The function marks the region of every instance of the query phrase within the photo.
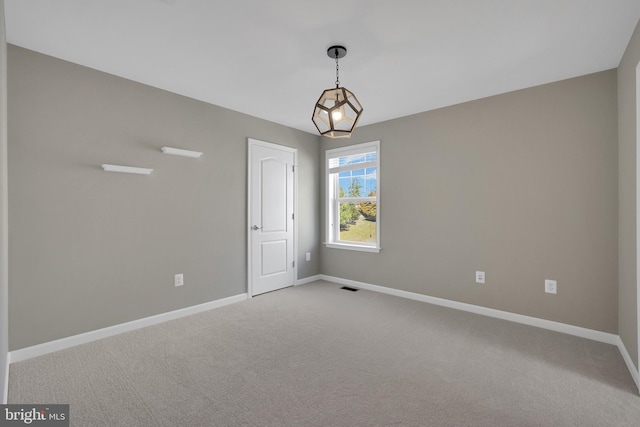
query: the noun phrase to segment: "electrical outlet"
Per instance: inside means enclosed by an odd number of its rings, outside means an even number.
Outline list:
[[[183,286],[184,282],[184,276],[181,272],[181,274],[175,274],[174,277],[174,287]]]
[[[306,255],[306,261],[310,261],[311,260],[311,256],[310,252],[307,252]]]
[[[480,284],[484,284],[485,282],[485,272],[481,271],[476,271],[476,280],[475,278],[476,283]]]
[[[545,292],[551,294],[557,294],[557,281],[555,280],[545,280]]]

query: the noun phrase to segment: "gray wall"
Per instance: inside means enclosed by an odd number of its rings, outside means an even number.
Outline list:
[[[381,253],[375,254],[323,248],[321,270],[325,274],[507,311],[612,333],[618,331],[617,132],[616,70],[595,74],[510,93],[360,128],[349,141],[322,140],[323,149],[381,139]],[[544,294],[544,278],[558,280],[558,295]],[[486,271],[486,285],[474,284],[476,270]]]
[[[638,367],[638,352],[637,283],[636,192],[636,79],[636,67],[640,59],[640,23],[636,28],[618,69],[619,163],[619,297],[619,334],[636,367]]]
[[[9,343],[12,350],[246,292],[246,214],[247,136],[299,149],[299,217],[298,278],[319,274],[319,144],[316,136],[83,67],[10,45],[8,49],[9,141],[10,294]],[[155,168],[151,177],[103,172],[100,165],[106,163]],[[161,154],[160,147],[166,145],[205,152],[203,158],[197,160]],[[184,273],[185,285],[177,289],[173,285],[173,274]],[[312,251],[312,262],[303,260],[306,251]]]
[[[0,377],[1,403],[6,401],[4,386],[7,374],[6,367],[8,348],[8,250],[7,203],[8,199],[7,184],[7,87],[7,56],[4,11],[4,0],[0,0]]]
[[[300,164],[298,278],[322,273],[615,333],[618,329],[618,269],[617,78],[613,70],[493,97],[360,128],[350,141],[330,141],[271,123],[9,45],[10,193],[10,349],[16,349],[240,293],[246,292],[246,137],[251,137],[298,148]],[[382,253],[374,254],[320,248],[321,235],[324,149],[378,139],[382,141],[381,220]],[[101,163],[137,165],[156,169],[150,177],[102,173]],[[195,160],[162,155],[158,149],[166,144],[205,152],[203,159]],[[544,278],[558,279],[558,296],[543,294]],[[474,284],[474,270],[487,271],[487,284]],[[185,287],[173,288],[173,273],[185,273]],[[312,262],[303,260],[306,251],[312,252]],[[34,305],[35,297],[47,304]]]

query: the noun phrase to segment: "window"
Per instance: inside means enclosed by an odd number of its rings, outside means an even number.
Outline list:
[[[326,151],[326,177],[327,235],[326,246],[330,247],[375,252],[380,252],[380,227],[379,204],[380,190],[379,183],[380,173],[379,156],[379,141],[346,147]]]

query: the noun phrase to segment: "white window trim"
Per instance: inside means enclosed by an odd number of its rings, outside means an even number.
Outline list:
[[[326,240],[323,244],[328,248],[332,248],[375,253],[379,253],[382,249],[380,245],[380,206],[381,200],[380,177],[380,140],[366,143],[332,149],[325,151],[325,193],[326,209],[325,213],[326,235]],[[367,162],[356,165],[359,167],[376,167],[376,198],[370,198],[371,202],[377,200],[376,231],[376,241],[375,245],[367,244],[362,244],[355,242],[346,242],[338,241],[334,234],[338,234],[332,221],[336,218],[336,213],[331,211],[337,209],[334,202],[334,198],[330,197],[331,187],[331,174],[353,169],[351,166],[347,167],[341,167],[329,168],[329,159],[339,157],[342,153],[350,155],[371,152],[373,148],[376,152],[376,161],[372,162]],[[357,200],[368,199],[364,197]]]
[[[378,253],[381,251],[381,247],[377,247],[369,246],[359,245],[355,243],[332,242],[332,243],[328,242],[324,242],[325,246],[328,248],[340,249],[358,251],[365,252]]]

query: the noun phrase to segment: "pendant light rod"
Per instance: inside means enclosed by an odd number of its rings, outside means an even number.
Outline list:
[[[336,78],[335,85],[336,83],[336,88],[340,88],[339,73],[339,67],[338,60],[346,56],[347,52],[346,47],[339,45],[335,45],[330,47],[329,47],[327,51],[327,55],[331,58],[335,59],[336,65]]]

